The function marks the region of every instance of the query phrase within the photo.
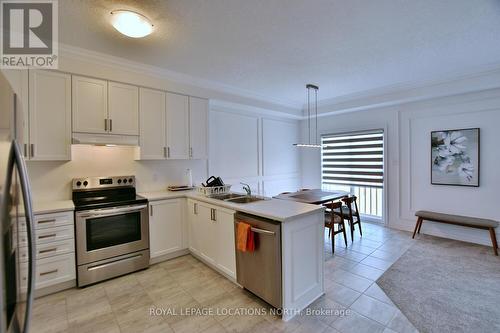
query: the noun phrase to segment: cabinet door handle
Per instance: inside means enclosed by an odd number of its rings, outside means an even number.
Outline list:
[[[112,132],[112,119],[109,119],[109,131]]]
[[[190,147],[189,156],[191,159],[193,156],[193,151],[192,147]]]
[[[196,216],[198,214],[197,203],[194,203],[193,206],[193,212]]]
[[[23,146],[24,150],[24,157],[29,157],[27,151],[27,145],[25,142]]]
[[[163,154],[166,159],[167,156],[167,147],[163,147]]]
[[[167,147],[167,158],[170,158],[170,147]]]
[[[104,119],[104,126],[106,133],[108,130],[108,119]]]
[[[150,205],[150,216],[153,216],[153,207],[154,206]]]
[[[48,223],[52,223],[56,222],[56,219],[50,219],[46,220],[40,220],[36,223],[41,224]]]
[[[216,209],[213,209],[213,221],[216,222],[217,220]]]
[[[33,143],[31,144],[30,145],[30,157],[34,157],[34,156],[35,152],[34,154],[35,148]]]
[[[55,237],[57,236],[54,232],[53,234],[43,235],[38,236],[38,239],[43,239],[48,238]]]
[[[50,274],[57,273],[58,271],[58,269],[56,269],[49,271],[45,272],[41,272],[40,275],[41,276],[47,275]]]
[[[39,254],[50,253],[48,252],[53,252],[57,251],[57,248],[53,248],[49,249],[39,250]]]

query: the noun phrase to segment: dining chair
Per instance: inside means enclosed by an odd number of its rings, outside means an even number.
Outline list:
[[[329,229],[329,236],[332,240],[332,255],[335,250],[335,235],[340,234],[338,233],[343,233],[345,245],[347,248],[347,239],[344,219],[345,221],[344,215],[342,211],[342,202],[334,201],[323,205],[328,209],[325,212],[325,227]],[[335,225],[339,226],[336,232],[335,230]]]
[[[341,212],[348,221],[350,227],[351,235],[351,241],[353,241],[354,235],[355,225],[359,225],[360,236],[362,236],[362,232],[361,221],[358,207],[357,202],[357,196],[350,196],[341,199],[344,204],[341,208],[336,210],[337,213]]]

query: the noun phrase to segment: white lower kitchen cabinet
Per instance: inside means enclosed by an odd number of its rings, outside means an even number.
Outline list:
[[[188,230],[188,247],[191,252],[198,255],[200,254],[200,242],[201,234],[200,236],[201,231],[198,227],[199,221],[200,219],[198,213],[198,202],[188,199],[188,210],[187,214]]]
[[[150,246],[150,256],[152,260],[181,250],[184,248],[183,243],[183,199],[170,199],[166,200],[154,201],[149,203],[149,224]]]
[[[74,252],[65,254],[52,256],[36,260],[36,268],[35,289],[37,290],[43,288],[49,287],[72,280],[76,279],[75,260],[75,256]],[[25,289],[27,286],[28,269],[27,264],[21,268],[21,288]]]
[[[216,221],[213,216],[216,215],[214,206],[199,202],[198,205],[198,224],[195,232],[198,234],[199,244],[199,252],[202,258],[206,260],[209,264],[216,265],[217,259],[217,240],[218,242]]]
[[[234,212],[225,210],[218,209],[216,212],[216,220],[217,246],[216,263],[217,267],[229,276],[236,279],[236,269],[235,246],[234,217]]]
[[[189,199],[188,202],[189,241],[189,248],[192,253],[205,262],[231,278],[236,279],[235,243],[234,240],[234,211],[229,210],[198,201]]]
[[[34,219],[34,229],[36,249],[36,257],[35,261],[36,267],[35,287],[38,296],[58,291],[73,286],[76,279],[75,256],[74,224],[73,211],[60,212],[43,214],[35,214]],[[20,219],[19,236],[19,249],[21,264],[20,278],[22,290],[26,290],[27,285],[28,267],[28,255],[29,251],[26,236],[26,225],[24,219]]]

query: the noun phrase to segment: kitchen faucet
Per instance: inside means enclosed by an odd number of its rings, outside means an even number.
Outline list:
[[[247,194],[247,196],[251,196],[251,190],[250,185],[242,182],[239,183],[244,186],[243,187],[243,188]]]

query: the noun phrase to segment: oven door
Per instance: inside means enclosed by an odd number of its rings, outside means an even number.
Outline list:
[[[76,232],[77,260],[78,265],[86,264],[100,260],[114,257],[133,252],[144,250],[149,248],[149,225],[147,209],[147,205],[136,205],[76,212],[75,216]]]

